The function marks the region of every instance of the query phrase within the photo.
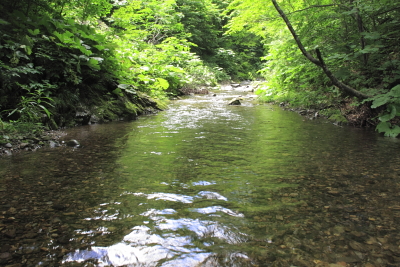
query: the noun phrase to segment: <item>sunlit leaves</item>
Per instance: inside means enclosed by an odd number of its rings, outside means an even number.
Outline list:
[[[165,90],[168,89],[169,85],[168,81],[162,78],[156,78],[155,86],[158,88],[163,89],[161,90]]]
[[[114,12],[112,18],[113,24],[122,28],[134,39],[149,42],[153,44],[159,43],[166,38],[182,31],[182,26],[179,22],[180,14],[175,11],[175,0],[164,1],[162,2],[151,0],[147,1],[131,1]]]
[[[65,17],[74,18],[72,19],[77,20],[82,23],[91,24],[97,24],[97,19],[106,15],[111,11],[112,5],[109,0],[69,0],[64,2],[64,4],[59,7],[64,14]]]

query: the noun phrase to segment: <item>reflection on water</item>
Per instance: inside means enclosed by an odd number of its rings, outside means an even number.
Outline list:
[[[69,130],[67,138],[78,139],[82,145],[80,149],[60,148],[6,158],[0,161],[0,175],[1,205],[0,230],[4,238],[0,242],[0,248],[10,244],[9,251],[22,258],[26,265],[69,266],[309,266],[344,263],[348,266],[388,266],[395,265],[400,254],[397,231],[400,215],[398,185],[399,170],[398,139],[386,139],[370,131],[336,127],[323,121],[306,121],[296,114],[282,111],[278,108],[246,101],[243,106],[228,106],[226,101],[238,93],[221,91],[217,97],[197,96],[173,103],[169,109],[155,116],[141,117],[138,121],[88,126]],[[0,263],[13,263],[7,258]],[[33,252],[25,253],[31,247]]]

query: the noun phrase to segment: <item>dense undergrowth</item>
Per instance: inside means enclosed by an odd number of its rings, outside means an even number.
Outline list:
[[[77,2],[73,0],[67,1],[41,1],[19,0],[15,1],[4,1],[0,6],[3,11],[0,20],[0,129],[1,133],[19,132],[26,128],[36,129],[57,128],[124,118],[133,118],[143,113],[163,109],[171,96],[179,95],[182,88],[215,87],[219,81],[231,79],[246,79],[251,73],[256,74],[256,67],[246,62],[260,61],[242,53],[242,57],[237,55],[249,46],[258,46],[253,44],[237,46],[233,38],[227,37],[222,38],[224,24],[220,9],[227,6],[222,1],[215,3],[205,0],[190,5],[185,1],[166,1],[162,3],[155,1],[108,1],[104,0]]]

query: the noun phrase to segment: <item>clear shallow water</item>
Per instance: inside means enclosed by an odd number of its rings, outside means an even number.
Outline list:
[[[398,249],[389,256],[374,256],[367,251],[376,251],[377,242],[399,246],[397,232],[399,196],[396,190],[399,176],[399,140],[382,137],[371,131],[337,127],[321,120],[309,121],[297,115],[269,105],[259,105],[247,99],[242,106],[228,106],[227,101],[240,92],[222,91],[216,96],[196,96],[172,103],[169,109],[157,115],[145,116],[136,121],[87,126],[68,130],[68,137],[81,141],[82,149],[59,148],[0,159],[0,173],[3,178],[0,183],[3,218],[2,229],[8,229],[11,222],[17,229],[14,239],[10,237],[2,244],[12,244],[22,253],[28,247],[38,248],[24,257],[27,264],[74,266],[248,266],[313,266],[319,263],[345,262],[352,266],[364,266],[368,263],[381,264],[396,263]],[[24,231],[36,233],[33,240]],[[353,232],[363,233],[362,237],[353,236]],[[378,242],[377,238],[387,238],[386,242]],[[364,247],[358,248],[353,241]]]

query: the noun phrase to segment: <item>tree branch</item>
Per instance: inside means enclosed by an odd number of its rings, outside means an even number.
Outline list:
[[[277,3],[276,0],[272,0],[273,3],[276,9],[285,22],[287,26],[290,31],[303,55],[313,63],[318,66],[321,66],[321,62],[320,62],[316,59],[310,54],[308,53],[302,43],[287,17],[280,7]]]
[[[369,96],[364,94],[361,92],[339,81],[333,74],[326,65],[322,57],[321,53],[319,49],[316,49],[317,56],[320,62],[321,62],[321,66],[320,67],[322,68],[324,72],[334,85],[337,87],[341,90],[347,93],[360,99],[365,99],[369,98]]]
[[[292,26],[286,15],[282,10],[278,4],[276,0],[271,0],[275,8],[285,22],[288,28],[296,42],[298,47],[304,56],[310,61],[321,68],[334,85],[344,92],[345,92],[360,99],[365,99],[370,97],[364,94],[349,86],[344,84],[337,79],[332,73],[326,65],[318,48],[316,51],[318,59],[314,58],[311,54],[307,52],[296,32]]]

